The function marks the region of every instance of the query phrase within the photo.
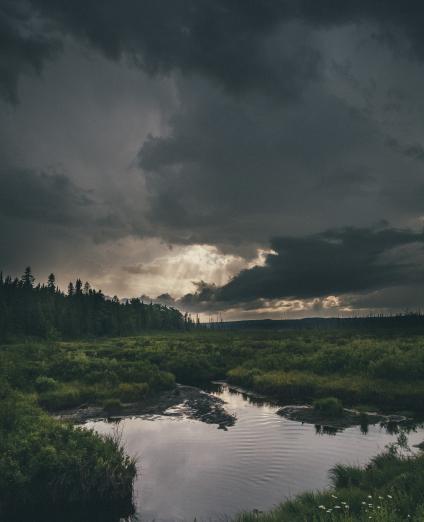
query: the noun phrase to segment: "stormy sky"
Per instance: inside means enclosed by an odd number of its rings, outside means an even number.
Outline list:
[[[221,312],[225,318],[329,316],[377,311],[394,312],[421,307],[424,288],[424,7],[419,1],[247,0],[0,0],[0,270],[17,276],[30,264],[40,282],[53,270],[62,288],[78,275],[111,296],[147,296],[205,316]]]

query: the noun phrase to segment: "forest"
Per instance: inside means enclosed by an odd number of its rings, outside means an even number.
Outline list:
[[[76,338],[86,336],[110,336],[133,335],[149,329],[176,330],[193,327],[194,323],[188,314],[183,315],[174,308],[152,303],[146,304],[136,297],[123,303],[115,296],[111,299],[106,297],[101,291],[93,289],[88,282],[82,283],[81,279],[69,283],[66,294],[57,287],[54,274],[50,274],[45,284],[36,283],[30,267],[27,267],[21,278],[4,277],[0,272],[0,340],[29,337],[35,337],[52,339],[59,338]]]

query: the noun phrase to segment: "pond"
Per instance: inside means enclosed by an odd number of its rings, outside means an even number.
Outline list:
[[[230,520],[237,512],[256,509],[267,510],[284,500],[306,490],[322,489],[329,485],[328,471],[337,463],[364,464],[384,449],[387,444],[396,440],[396,436],[378,425],[370,426],[366,434],[358,426],[333,434],[323,433],[313,425],[289,420],[276,414],[278,407],[263,401],[254,400],[245,394],[230,389],[224,384],[212,393],[226,402],[225,409],[236,416],[236,422],[226,430],[178,414],[178,407],[172,410],[170,415],[152,416],[148,415],[122,419],[119,423],[126,449],[132,455],[138,456],[139,475],[134,485],[138,519],[144,522],[174,522],[178,521],[197,522]],[[109,433],[116,428],[116,424],[101,420],[89,422],[85,425],[102,433]],[[419,428],[409,434],[410,446],[424,441],[424,430]]]

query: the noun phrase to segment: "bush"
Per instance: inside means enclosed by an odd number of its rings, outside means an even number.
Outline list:
[[[175,387],[175,377],[172,373],[165,371],[161,371],[158,376],[154,382],[155,387],[159,389],[171,389]]]
[[[118,392],[120,400],[127,402],[135,402],[143,399],[149,390],[149,385],[146,383],[121,383],[118,387]]]
[[[256,369],[257,368],[251,369],[246,369],[241,367],[237,367],[227,372],[227,378],[230,383],[239,384],[243,386],[250,387],[254,386],[254,379],[261,374],[260,370]]]
[[[40,394],[39,401],[41,405],[49,410],[57,410],[71,408],[81,405],[82,400],[81,395],[81,391],[70,385],[62,385],[56,389],[47,391]]]
[[[42,376],[37,377],[35,383],[36,390],[39,392],[43,392],[47,391],[54,390],[58,387],[58,382],[54,379],[53,378],[42,375]]]
[[[333,397],[327,397],[329,398],[318,399],[313,402],[313,406],[316,411],[330,417],[338,417],[343,415],[343,406],[342,402],[338,399]]]
[[[132,503],[132,486],[136,472],[135,461],[126,455],[118,437],[104,437],[90,430],[75,427],[52,418],[42,411],[30,398],[12,392],[7,398],[0,398],[0,411],[13,414],[7,423],[0,423],[0,520],[36,520],[40,510],[44,509],[48,512],[58,509],[63,513],[71,510],[73,506],[83,506],[91,503],[112,506],[120,502],[126,502],[129,510]],[[62,520],[62,517],[52,518],[46,516],[45,520]],[[19,514],[21,510],[26,510],[26,515]]]

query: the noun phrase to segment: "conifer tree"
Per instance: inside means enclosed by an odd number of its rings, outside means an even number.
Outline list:
[[[23,275],[21,277],[21,282],[23,287],[28,289],[33,287],[33,286],[35,279],[33,275],[32,276],[31,268],[29,265],[25,270]]]
[[[49,289],[50,293],[54,293],[56,289],[55,282],[55,276],[52,272],[48,277],[47,284],[47,288]]]

